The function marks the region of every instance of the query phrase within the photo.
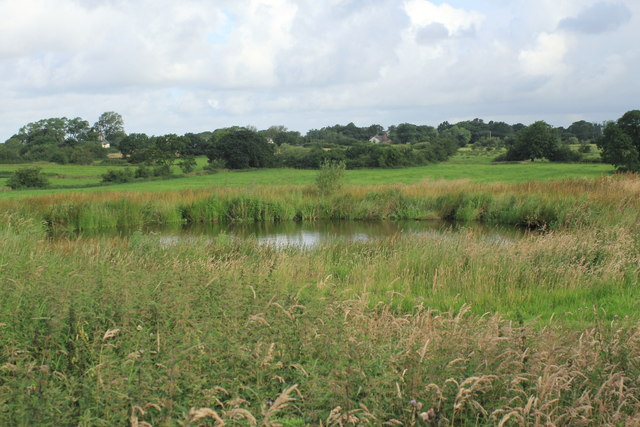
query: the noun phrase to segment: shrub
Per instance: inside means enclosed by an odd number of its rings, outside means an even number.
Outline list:
[[[32,188],[43,188],[48,186],[49,182],[45,175],[42,172],[41,168],[37,167],[33,167],[31,168],[22,168],[17,170],[11,175],[7,181],[7,186],[13,189]]]
[[[556,150],[549,154],[548,158],[550,161],[561,162],[578,162],[582,159],[582,155],[579,152],[575,151],[568,147],[564,146],[559,146]]]
[[[165,164],[166,165],[159,165],[154,167],[153,170],[153,176],[160,177],[168,176],[171,175],[171,168],[170,166]]]
[[[153,173],[150,169],[142,165],[141,165],[137,168],[136,169],[135,174],[135,178],[140,178],[145,179],[150,177],[154,174]]]
[[[316,178],[316,185],[318,190],[321,195],[330,195],[335,193],[341,189],[343,185],[346,163],[343,161],[334,161],[324,160],[320,166],[320,169]]]
[[[58,150],[53,152],[50,158],[50,161],[53,162],[60,164],[65,164],[69,163],[69,159],[65,152],[61,150]]]
[[[121,170],[109,170],[104,174],[102,176],[102,182],[107,183],[113,182],[114,183],[125,183],[133,181],[134,177],[134,173],[130,168],[126,168]]]

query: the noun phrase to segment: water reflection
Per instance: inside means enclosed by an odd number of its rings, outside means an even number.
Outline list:
[[[84,231],[74,235],[82,237],[117,235],[124,237],[137,233],[159,235],[161,244],[168,246],[202,236],[214,238],[227,237],[233,239],[255,239],[260,244],[282,247],[312,248],[328,242],[341,241],[363,242],[403,234],[424,235],[426,238],[454,233],[463,233],[470,232],[486,240],[500,244],[506,244],[524,234],[522,230],[512,227],[503,227],[489,226],[475,223],[462,225],[443,221],[382,221],[370,222],[348,221],[318,221],[310,222],[254,223],[246,224],[195,224],[187,225],[177,224],[149,227],[142,229],[128,229],[93,231]]]

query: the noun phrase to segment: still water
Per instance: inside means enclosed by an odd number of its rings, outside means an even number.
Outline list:
[[[126,230],[84,231],[75,235],[83,237],[113,235],[128,236],[134,234],[148,234],[158,236],[162,244],[168,246],[195,237],[205,236],[213,238],[254,239],[260,244],[278,247],[314,248],[323,244],[338,241],[351,241],[364,242],[399,235],[411,234],[428,236],[436,234],[465,233],[472,232],[474,236],[498,243],[507,243],[524,235],[523,230],[513,227],[504,227],[488,226],[475,223],[462,225],[443,221],[375,221],[371,222],[353,221],[318,221],[308,222],[255,223],[245,224],[232,223],[228,224],[199,224],[183,225],[177,224]]]

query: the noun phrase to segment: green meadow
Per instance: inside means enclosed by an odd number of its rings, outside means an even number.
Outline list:
[[[153,181],[119,184],[101,185],[101,175],[112,169],[122,168],[124,166],[112,166],[37,164],[49,178],[52,188],[44,190],[13,191],[0,191],[0,199],[29,197],[55,193],[85,193],[110,191],[123,192],[148,192],[194,190],[216,187],[230,187],[237,188],[262,185],[313,185],[317,171],[310,170],[282,169],[265,169],[241,171],[223,171],[206,175],[203,170],[207,160],[199,157],[197,171],[190,176],[182,176]],[[493,164],[490,156],[466,156],[462,153],[443,163],[419,167],[392,169],[367,169],[346,171],[345,184],[350,185],[359,185],[413,184],[426,180],[455,180],[466,179],[476,182],[518,182],[582,178],[593,178],[611,173],[614,169],[609,165],[597,163],[581,164],[562,164],[538,161],[529,163]],[[0,189],[5,182],[10,173],[21,167],[29,165],[0,165]],[[174,172],[178,174],[179,170],[175,168]]]
[[[269,170],[226,172],[128,184],[74,188],[73,180],[97,180],[108,166],[42,166],[46,174],[58,174],[56,189],[0,192],[0,417],[7,425],[287,425],[636,425],[640,420],[640,181],[636,175],[611,175],[611,167],[599,164],[500,164],[462,154],[446,163],[409,169],[347,171],[343,190],[322,196],[314,186],[317,171]],[[451,221],[452,229],[387,235],[365,240],[333,240],[314,248],[280,247],[230,233],[181,237],[161,231],[163,226],[181,227],[190,225],[330,221],[422,221],[432,219]],[[475,223],[512,228],[514,237],[498,238],[470,226]]]

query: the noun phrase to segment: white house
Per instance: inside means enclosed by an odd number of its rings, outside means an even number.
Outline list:
[[[104,136],[105,135],[100,134],[98,137],[98,140],[101,142],[102,148],[106,148],[104,149],[110,148],[110,144],[106,139]]]
[[[369,143],[370,142],[374,144],[386,143],[390,143],[393,141],[386,135],[377,135],[369,139]]]

